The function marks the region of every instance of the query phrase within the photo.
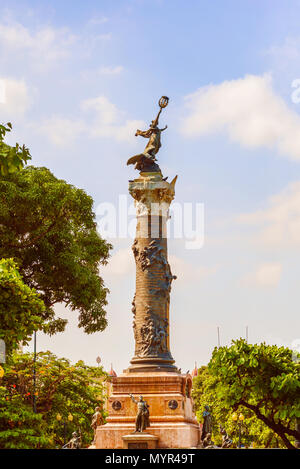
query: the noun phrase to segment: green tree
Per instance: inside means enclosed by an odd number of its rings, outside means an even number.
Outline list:
[[[24,164],[31,159],[30,151],[24,145],[20,146],[17,142],[15,146],[10,146],[4,142],[4,140],[6,133],[12,131],[12,126],[10,122],[5,125],[0,125],[0,174],[3,176],[17,171],[23,168]]]
[[[33,331],[38,329],[42,326],[42,321],[41,317],[44,313],[45,307],[43,302],[39,297],[35,290],[24,284],[22,278],[17,269],[15,264],[12,259],[0,259],[0,339],[4,340],[6,347],[6,352],[8,355],[17,347],[20,342],[27,343],[31,338]]]
[[[33,413],[31,406],[23,402],[17,394],[13,395],[4,387],[0,385],[0,449],[30,449],[47,448],[51,447],[51,438],[47,434],[47,427],[42,415]]]
[[[35,291],[24,284],[15,264],[12,259],[2,259],[0,262],[0,339],[4,340],[6,344],[6,350],[8,354],[17,346],[20,341],[25,342],[29,339],[33,331],[41,326],[41,320],[40,315],[45,309],[43,303],[39,298]],[[0,172],[1,176],[20,171],[24,165],[31,157],[29,151],[25,146],[21,146],[17,143],[14,147],[7,145],[4,141],[6,133],[12,131],[12,126],[10,122],[5,125],[0,125]]]
[[[0,257],[13,258],[17,264],[25,283],[38,292],[45,305],[45,309],[41,316],[43,320],[43,330],[50,334],[64,330],[67,320],[56,318],[53,306],[57,303],[63,303],[71,309],[79,311],[79,327],[83,327],[86,334],[103,330],[107,324],[105,310],[107,290],[99,273],[99,265],[106,264],[111,246],[97,234],[95,216],[92,209],[93,201],[84,191],[58,179],[46,168],[27,167],[22,170],[0,177]]]
[[[73,365],[66,359],[57,357],[49,352],[42,352],[37,354],[36,369],[36,391],[37,413],[41,425],[37,424],[38,433],[43,439],[43,445],[50,447],[63,446],[65,429],[68,440],[73,431],[81,431],[83,446],[88,446],[93,439],[93,431],[90,426],[93,413],[96,406],[103,407],[106,395],[104,382],[107,376],[101,367],[92,367],[85,365],[82,360]],[[17,424],[10,428],[10,421],[14,421],[14,410],[19,402],[22,409],[31,415],[33,388],[32,376],[33,372],[33,355],[15,353],[4,367],[5,373],[2,379],[2,400],[0,407],[0,449],[1,447],[1,431],[3,431],[2,440],[2,445],[13,444],[11,434],[5,432],[15,431]],[[37,447],[40,441],[27,441],[28,447]],[[24,429],[21,423],[20,428],[24,430],[24,435],[28,434],[25,430],[32,427],[27,425]],[[73,417],[72,421],[67,420],[69,415]],[[57,421],[57,415],[61,416],[61,420]],[[65,420],[66,428],[62,425]],[[105,413],[103,409],[103,417]]]
[[[237,447],[239,440],[239,430],[237,425],[233,420],[233,412],[239,416],[242,412],[245,418],[242,427],[242,443],[248,446],[252,445],[256,447],[266,448],[271,447],[283,447],[278,440],[278,436],[267,426],[262,421],[257,418],[253,412],[240,406],[235,410],[229,406],[224,406],[223,398],[220,397],[218,385],[219,381],[218,377],[211,375],[207,366],[202,366],[198,371],[198,376],[193,379],[193,390],[192,394],[195,405],[197,418],[199,422],[203,423],[203,413],[205,405],[209,405],[212,416],[212,438],[215,444],[220,446],[222,442],[222,437],[220,431],[220,425],[225,428],[230,437],[233,441],[233,447]]]
[[[215,348],[207,370],[209,377],[209,382],[205,385],[208,398],[210,392],[215,394],[220,405],[219,411],[226,417],[226,413],[241,409],[248,416],[254,416],[282,440],[285,446],[290,449],[295,449],[293,441],[300,438],[300,434],[295,428],[295,420],[300,417],[300,364],[293,359],[292,351],[287,348],[267,345],[265,343],[252,345],[241,339],[233,342],[230,347]],[[213,402],[207,402],[214,406]]]

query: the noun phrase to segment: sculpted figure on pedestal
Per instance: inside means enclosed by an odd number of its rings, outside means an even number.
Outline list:
[[[101,412],[101,408],[100,407],[96,407],[95,409],[95,413],[94,413],[92,418],[91,427],[94,431],[94,438],[93,443],[95,442],[96,432],[97,427],[104,424],[104,421],[103,416]]]
[[[132,400],[137,406],[136,427],[135,433],[136,432],[143,432],[146,428],[150,426],[149,415],[150,415],[149,411],[149,407],[146,401],[143,400],[143,396],[139,396],[139,401],[135,400],[133,395],[131,393],[130,396]]]
[[[221,447],[225,449],[230,448],[228,447],[232,446],[233,441],[232,440],[227,433],[226,429],[220,425],[220,432],[222,436],[222,445]]]
[[[157,116],[155,120],[152,121],[149,129],[145,131],[137,130],[135,136],[141,136],[145,138],[150,138],[145,148],[143,153],[138,154],[132,157],[127,161],[127,165],[135,164],[135,169],[144,172],[161,172],[158,164],[154,162],[157,161],[155,156],[158,152],[161,146],[161,132],[165,130],[167,126],[159,130],[158,123],[159,117],[162,109],[168,105],[169,97],[163,96],[159,101],[160,109]]]
[[[202,429],[201,440],[204,441],[208,434],[212,435],[212,417],[210,411],[210,407],[207,405],[205,405],[205,409],[203,413],[203,416],[204,420]]]
[[[63,446],[62,449],[80,449],[81,443],[81,436],[78,435],[76,431],[72,433],[72,437],[70,441]]]

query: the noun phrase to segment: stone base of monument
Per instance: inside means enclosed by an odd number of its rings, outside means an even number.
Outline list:
[[[97,428],[95,448],[122,449],[124,444],[124,438],[131,434],[141,436],[133,433],[135,431],[136,405],[131,399],[129,393],[133,394],[137,398],[140,394],[148,402],[150,414],[150,426],[143,432],[157,438],[157,448],[187,448],[196,447],[200,440],[200,428],[193,412],[193,403],[190,395],[192,383],[191,375],[182,375],[178,373],[168,372],[137,373],[127,372],[117,377],[112,378],[112,392],[108,401],[108,410],[109,414],[106,424]]]
[[[133,433],[126,435],[122,436],[123,444],[123,448],[126,449],[153,449],[157,448],[157,445],[158,437],[155,436],[151,434],[144,432],[140,433]]]
[[[156,438],[157,444],[157,448],[171,449],[174,448],[194,448],[198,446],[199,440],[199,426],[195,424],[190,424],[182,422],[184,423],[154,424],[147,428],[147,433]],[[129,426],[118,424],[107,424],[98,428],[96,446],[97,449],[124,449],[124,438],[128,436],[128,431],[133,430],[133,426]],[[141,441],[137,438],[138,441]]]

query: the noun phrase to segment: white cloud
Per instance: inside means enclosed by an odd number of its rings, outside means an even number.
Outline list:
[[[81,108],[85,111],[94,113],[94,117],[92,122],[88,129],[91,136],[96,137],[105,137],[114,138],[120,141],[132,141],[132,137],[137,128],[142,127],[146,124],[142,121],[138,120],[127,120],[123,124],[125,112],[121,111],[103,95],[98,97],[86,100],[81,103]]]
[[[124,69],[124,67],[122,66],[108,66],[104,67],[100,67],[96,73],[100,74],[101,75],[117,75],[121,73]]]
[[[298,37],[286,37],[282,45],[276,46],[271,46],[265,53],[269,55],[287,59],[290,60],[299,60],[300,56],[300,38]]]
[[[12,118],[15,120],[16,117],[21,116],[29,109],[31,102],[30,94],[27,85],[24,80],[18,80],[11,78],[0,77],[1,94],[0,107],[1,118],[6,121]]]
[[[37,124],[33,124],[32,126],[35,130],[44,135],[54,144],[60,146],[66,146],[73,142],[73,141],[85,131],[85,125],[83,121],[78,120],[78,121],[65,118],[58,116],[53,116]]]
[[[113,276],[118,275],[123,276],[126,274],[130,274],[134,279],[135,268],[135,264],[133,254],[131,248],[123,248],[125,249],[120,249],[115,253],[112,256],[109,260],[109,263],[103,268],[103,276],[111,275]]]
[[[113,124],[118,118],[118,110],[116,106],[112,103],[104,96],[100,96],[90,99],[84,100],[81,104],[81,108],[85,111],[91,111],[96,113],[96,119],[100,126],[107,126]]]
[[[91,38],[94,42],[95,44],[98,41],[107,41],[111,39],[112,38],[112,34],[110,33],[102,33],[104,34],[99,34],[91,37]]]
[[[184,259],[174,255],[169,255],[169,261],[173,275],[177,275],[181,282],[197,282],[205,278],[214,275],[218,271],[219,267],[218,265],[209,266],[201,265],[194,265],[184,260]]]
[[[104,77],[111,77],[120,75],[124,70],[124,67],[120,65],[115,65],[117,66],[102,66],[95,69],[91,69],[83,70],[80,73],[83,79],[89,81],[97,79]]]
[[[254,272],[247,275],[242,279],[242,285],[248,286],[269,287],[277,287],[279,283],[281,277],[282,269],[282,264],[274,262],[270,262],[268,263],[264,263],[260,264]]]
[[[249,213],[241,214],[237,219],[238,223],[252,225],[258,227],[259,233],[254,235],[254,241],[270,246],[275,246],[279,245],[284,246],[299,245],[300,241],[300,181],[290,183],[284,190],[283,189],[280,193],[269,198],[265,208]]]
[[[57,29],[49,26],[44,27],[34,32],[20,23],[16,22],[9,22],[7,23],[0,23],[0,49],[2,57],[10,58],[13,53],[14,60],[24,58],[24,54],[29,58],[29,64],[34,65],[39,68],[47,68],[56,62],[66,58],[70,52],[70,47],[77,41],[77,36],[71,33],[68,28],[61,28]]]
[[[224,82],[218,85],[209,85],[199,89],[194,93],[186,97],[187,115],[183,120],[181,130],[186,137],[195,137],[207,134],[222,132],[227,135],[229,139],[246,147],[265,147],[275,150],[280,154],[293,160],[300,160],[300,116],[288,107],[282,98],[275,93],[272,87],[272,80],[270,75],[258,76],[248,75],[243,78]]]
[[[88,22],[88,24],[93,25],[100,25],[108,22],[108,18],[104,16],[93,16]]]
[[[144,121],[140,120],[126,120],[124,124],[117,126],[116,127],[112,129],[112,137],[115,133],[115,137],[118,141],[122,141],[133,142],[133,137],[135,133],[138,128],[144,128],[146,125]]]
[[[72,119],[61,116],[53,116],[43,120],[39,123],[32,124],[31,126],[35,131],[44,135],[55,145],[63,146],[68,145],[84,134],[88,135],[95,138],[111,138],[120,141],[136,142],[133,138],[136,129],[145,126],[145,122],[138,120],[125,120],[125,112],[119,110],[116,105],[111,102],[104,96],[98,96],[98,97],[85,100],[81,102],[80,107],[83,112],[89,117]]]
[[[286,66],[290,72],[293,67],[298,65],[300,57],[300,37],[298,36],[293,37],[288,35],[280,45],[275,45],[268,48],[267,50],[263,51],[265,56],[271,61],[273,68],[282,70],[286,71]],[[295,72],[299,69],[295,67]]]

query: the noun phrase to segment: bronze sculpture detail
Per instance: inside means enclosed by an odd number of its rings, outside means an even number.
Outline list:
[[[144,322],[141,328],[137,328],[135,318],[136,308],[134,299],[132,304],[133,306],[132,310],[134,317],[133,326],[135,338],[138,348],[137,352],[138,356],[157,356],[168,353],[168,346],[167,342],[168,334],[168,320],[154,313],[148,305]],[[154,239],[150,242],[148,247],[146,246],[140,251],[138,245],[138,240],[136,239],[132,247],[136,262],[139,263],[143,272],[147,271],[154,264],[160,264],[164,272],[164,278],[157,284],[157,288],[153,294],[166,300],[166,308],[168,308],[171,285],[176,276],[172,275],[170,267],[165,255],[164,250],[158,239]],[[149,270],[148,274],[151,278],[151,271]]]
[[[210,409],[208,405],[205,405],[205,409],[202,415],[203,415],[204,419],[201,436],[201,440],[204,441],[207,436],[212,434],[212,417],[210,411]]]
[[[70,441],[65,444],[62,448],[63,449],[80,449],[81,445],[81,436],[78,435],[76,431],[72,433],[72,437]]]
[[[136,427],[135,433],[136,432],[143,432],[146,428],[150,426],[149,415],[149,407],[146,401],[144,401],[143,396],[139,396],[139,401],[135,400],[133,395],[131,393],[130,396],[132,400],[137,406]]]
[[[140,330],[141,342],[139,352],[139,356],[158,356],[162,353],[167,353],[168,320],[160,317],[152,312],[149,308],[147,312],[148,316]]]
[[[92,417],[91,427],[94,431],[94,437],[93,444],[95,441],[97,427],[104,424],[104,421],[102,413],[100,407],[96,407],[95,410],[95,412]]]
[[[177,409],[178,405],[178,402],[177,401],[173,399],[172,401],[171,399],[168,403],[168,407],[173,410]]]
[[[232,446],[233,442],[232,440],[227,433],[226,429],[221,425],[220,426],[220,432],[222,436],[222,443],[221,447],[224,449],[226,449]]]
[[[119,411],[122,407],[122,405],[120,401],[117,400],[113,401],[112,406],[112,407],[115,411]]]
[[[163,108],[167,106],[169,101],[169,98],[163,95],[159,102],[160,109],[156,118],[152,121],[149,129],[145,131],[137,130],[135,136],[141,136],[149,139],[143,153],[138,154],[132,157],[127,161],[127,165],[134,164],[136,169],[142,172],[160,172],[159,166],[156,162],[156,156],[161,146],[161,132],[167,129],[167,126],[159,130],[158,123],[160,114]]]

